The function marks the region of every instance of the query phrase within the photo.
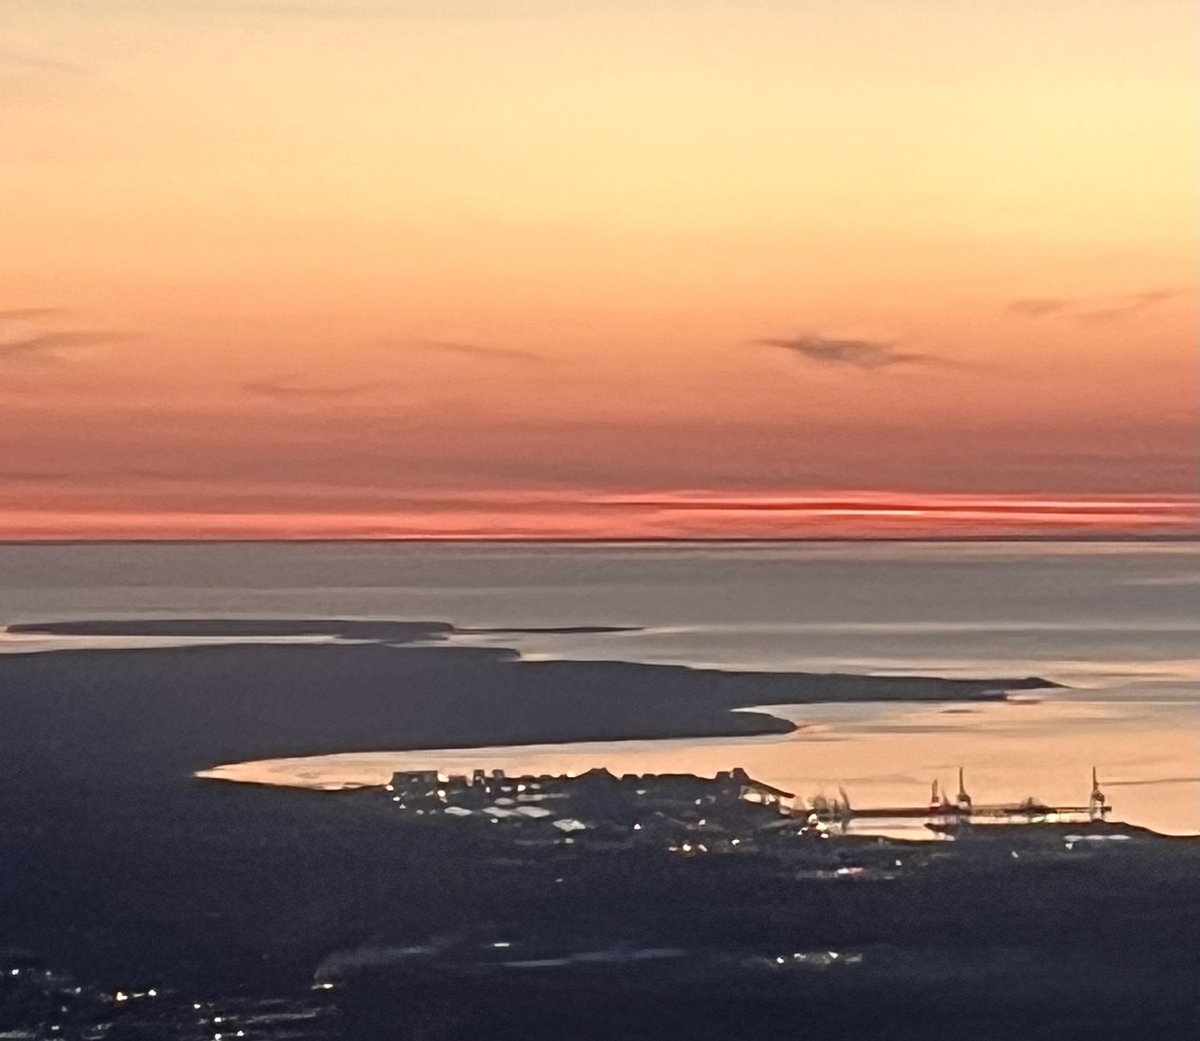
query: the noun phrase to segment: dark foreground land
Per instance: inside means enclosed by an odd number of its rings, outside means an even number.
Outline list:
[[[404,818],[378,792],[320,793],[255,788],[196,780],[191,772],[226,760],[324,751],[763,731],[781,722],[728,710],[743,705],[853,697],[975,698],[1018,683],[722,674],[615,664],[521,663],[499,652],[425,645],[445,629],[420,626],[357,646],[248,646],[8,656],[0,662],[0,944],[15,975],[0,983],[0,1028],[25,1037],[193,1038],[223,1036],[372,1039],[577,1038],[1190,1038],[1200,1011],[1200,845],[1131,831],[1129,840],[1065,843],[1057,829],[984,829],[953,843],[913,846],[858,839],[805,837],[736,854],[686,857],[660,848],[619,849],[584,843],[518,847],[504,830]],[[76,985],[72,1013],[56,1012]]]

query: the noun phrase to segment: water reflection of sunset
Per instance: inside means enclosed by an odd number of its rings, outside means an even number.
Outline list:
[[[1114,785],[1115,819],[1131,821],[1166,833],[1195,834],[1200,820],[1200,777],[1195,773],[1194,703],[1162,704],[1147,698],[1130,703],[1050,699],[1023,703],[980,703],[969,706],[800,705],[762,710],[794,720],[800,729],[784,737],[609,742],[517,747],[341,754],[223,765],[199,776],[238,782],[327,789],[384,784],[396,770],[436,768],[444,772],[469,774],[474,768],[503,768],[512,774],[566,774],[603,766],[615,773],[677,772],[709,776],[738,765],[759,779],[797,793],[803,800],[847,786],[856,806],[919,805],[934,779],[948,780],[965,763],[977,801],[1016,803],[1032,794],[1055,803],[1086,803],[1092,765],[1099,762],[1104,783]],[[919,821],[899,829],[909,837],[927,837]]]

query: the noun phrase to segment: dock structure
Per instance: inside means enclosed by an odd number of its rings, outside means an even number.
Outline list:
[[[958,791],[954,801],[950,800],[937,779],[932,782],[929,803],[924,806],[895,806],[851,808],[847,797],[837,804],[837,819],[846,822],[855,819],[911,819],[932,818],[968,823],[973,819],[1023,819],[1028,821],[1083,817],[1091,821],[1104,821],[1112,809],[1098,785],[1097,770],[1092,768],[1092,790],[1087,805],[1048,805],[1032,797],[1015,804],[975,805],[965,786],[964,770],[959,768]]]
[[[1093,767],[1091,792],[1087,805],[1051,806],[1031,797],[1019,803],[976,805],[966,786],[965,771],[959,767],[957,793],[934,778],[926,805],[853,807],[845,789],[839,788],[836,799],[818,795],[804,803],[790,792],[755,779],[740,767],[722,771],[710,779],[688,774],[626,774],[619,777],[600,767],[578,774],[508,776],[502,769],[476,769],[466,774],[443,774],[431,769],[396,772],[383,787],[396,809],[417,817],[472,819],[493,824],[522,825],[522,841],[548,839],[575,842],[580,831],[591,841],[653,842],[666,837],[681,851],[743,848],[758,830],[781,828],[799,834],[847,830],[854,820],[919,820],[935,831],[954,832],[975,823],[1038,823],[1103,821],[1111,810],[1099,785],[1097,772]]]

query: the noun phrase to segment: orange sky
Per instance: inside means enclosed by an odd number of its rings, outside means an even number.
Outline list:
[[[995,2],[816,0],[344,0],[0,0],[0,538],[377,535],[648,536],[1174,532],[1195,530],[1197,481],[1197,13],[1192,0]]]

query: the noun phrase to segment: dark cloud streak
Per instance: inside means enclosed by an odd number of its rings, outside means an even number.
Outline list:
[[[905,365],[952,365],[958,364],[934,355],[900,350],[894,343],[876,340],[832,338],[810,333],[790,339],[762,338],[751,341],[755,345],[783,350],[820,365],[853,368],[864,370],[876,370]]]

